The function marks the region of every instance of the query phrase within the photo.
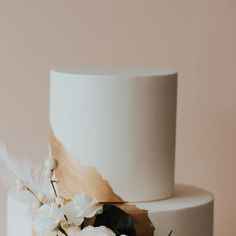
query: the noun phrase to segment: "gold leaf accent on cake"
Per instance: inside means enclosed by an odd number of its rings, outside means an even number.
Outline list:
[[[116,195],[107,181],[103,179],[101,175],[97,172],[96,168],[92,167],[87,167],[81,166],[79,161],[72,157],[59,140],[53,135],[53,131],[51,131],[50,138],[53,157],[58,161],[59,165],[55,172],[57,176],[63,184],[62,188],[64,193],[68,194],[68,198],[80,192],[86,192],[90,195],[96,198],[98,202],[124,202],[118,195]]]

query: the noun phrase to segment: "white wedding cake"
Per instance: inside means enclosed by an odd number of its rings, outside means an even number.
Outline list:
[[[213,236],[213,196],[205,190],[189,186],[174,184],[175,142],[177,90],[177,73],[170,69],[105,69],[100,68],[92,70],[72,70],[60,69],[51,71],[50,94],[50,122],[51,128],[50,135],[52,154],[59,164],[56,174],[60,179],[69,198],[79,192],[86,192],[96,198],[98,202],[115,204],[132,217],[134,223],[137,236],[193,236]],[[28,236],[34,235],[24,218],[19,216],[22,206],[19,202],[8,197],[8,221],[7,236],[23,235]]]

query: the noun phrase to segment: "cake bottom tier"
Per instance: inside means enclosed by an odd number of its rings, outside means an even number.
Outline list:
[[[206,191],[198,188],[182,185],[176,185],[175,196],[169,199],[149,202],[131,203],[140,209],[146,210],[150,220],[155,227],[154,236],[168,236],[168,235],[172,229],[172,236],[213,236],[213,202],[214,200],[212,195]],[[27,220],[22,215],[22,210],[25,206],[12,198],[8,197],[7,224],[7,236],[14,236],[18,235],[31,236],[33,235],[30,228],[27,224]]]
[[[154,236],[168,236],[169,232],[172,230],[171,236],[213,236],[213,212],[214,200],[213,195],[206,191],[195,187],[180,185],[176,185],[175,196],[172,198],[165,200],[151,202],[139,203],[134,204],[139,208],[147,210],[149,217],[155,228]]]

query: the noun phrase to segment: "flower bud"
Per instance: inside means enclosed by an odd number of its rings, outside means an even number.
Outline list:
[[[55,170],[57,168],[58,164],[57,160],[51,157],[50,157],[46,159],[45,164],[46,169]]]
[[[64,204],[64,200],[63,197],[59,196],[55,198],[57,199],[55,201],[57,205],[61,205]]]
[[[39,202],[41,201],[36,201],[32,203],[31,207],[33,210],[37,210],[43,205]]]

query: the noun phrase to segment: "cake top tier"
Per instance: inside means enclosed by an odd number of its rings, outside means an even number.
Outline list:
[[[170,69],[117,69],[94,68],[96,69],[57,69],[51,71],[50,98],[50,122],[52,130],[52,151],[63,167],[60,171],[63,180],[67,186],[78,186],[78,189],[72,188],[66,192],[77,192],[84,191],[96,197],[99,201],[108,202],[128,201],[133,202],[163,199],[173,195],[174,177],[175,135],[177,80],[177,75],[175,71]],[[74,180],[76,184],[71,184]]]
[[[145,77],[162,76],[166,76],[176,74],[176,73],[173,69],[167,68],[125,68],[113,67],[109,68],[103,67],[97,67],[95,68],[79,68],[81,69],[75,68],[56,68],[51,70],[51,72],[61,74],[64,76],[64,74],[69,74],[80,76],[85,76],[102,77],[106,76],[113,77]]]

